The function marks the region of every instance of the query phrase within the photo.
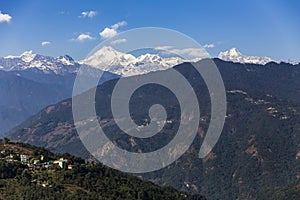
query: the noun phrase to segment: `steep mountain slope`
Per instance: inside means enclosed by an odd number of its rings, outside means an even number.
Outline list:
[[[54,154],[44,149],[35,147],[25,144],[19,143],[17,144],[0,141],[1,158],[0,163],[0,199],[92,199],[169,199],[204,200],[205,198],[199,195],[189,195],[169,187],[162,188],[152,183],[143,181],[138,178],[130,176],[121,172],[106,167],[100,164],[84,164],[84,160],[67,154],[61,155]],[[72,164],[72,169],[62,169],[54,164],[53,160],[57,160],[62,157],[67,162]],[[20,162],[20,155],[24,155],[29,156],[27,164]],[[38,160],[40,164],[34,164],[32,159]],[[41,155],[44,158],[41,160]]]
[[[284,187],[279,187],[275,189],[271,189],[261,192],[258,196],[260,197],[257,199],[262,200],[298,200],[300,195],[300,184],[299,182],[297,183],[291,184]]]
[[[0,71],[0,97],[1,95],[0,104],[0,131],[1,135],[6,131],[15,126],[24,120],[28,117],[47,105],[57,102],[62,99],[66,98],[70,96],[70,92],[67,91],[66,88],[58,87],[58,85],[49,85],[37,82],[18,76],[4,72]]]
[[[258,193],[277,187],[282,187],[295,182],[299,179],[300,169],[299,148],[300,144],[299,81],[299,67],[284,63],[279,64],[271,63],[264,66],[251,64],[247,65],[226,62],[216,59],[215,61],[223,77],[227,93],[228,111],[225,125],[220,139],[212,153],[202,160],[198,159],[198,152],[209,123],[210,111],[209,107],[210,103],[207,89],[200,76],[190,64],[185,63],[174,68],[184,75],[193,87],[199,100],[201,113],[200,126],[196,139],[188,151],[178,161],[164,169],[149,174],[140,174],[143,178],[162,185],[171,185],[180,190],[204,194],[211,199],[255,199]],[[105,83],[98,88],[96,99],[96,108],[99,119],[107,136],[122,148],[135,152],[146,152],[162,147],[172,139],[180,121],[178,119],[179,112],[178,103],[172,94],[157,85],[150,85],[142,88],[132,97],[130,111],[136,122],[142,124],[148,117],[148,107],[154,103],[159,103],[165,106],[171,123],[165,126],[162,132],[153,138],[147,139],[132,138],[122,132],[116,125],[112,117],[110,106],[111,93],[117,80],[112,80]],[[87,157],[88,153],[79,139],[73,124],[71,106],[71,100],[65,100],[58,104],[50,106],[31,118],[11,132],[10,137],[15,140],[42,146],[58,152],[68,152]],[[168,74],[165,70],[157,73]],[[201,61],[197,64],[201,65]]]
[[[300,98],[300,64],[294,65],[287,63],[282,62],[280,63],[271,62],[264,65],[250,64],[246,64],[227,62],[218,59],[214,59],[214,60],[220,71],[222,75],[223,80],[227,88],[232,88],[244,90],[252,90],[261,92],[265,94],[270,94],[281,99],[284,99],[298,103]]]

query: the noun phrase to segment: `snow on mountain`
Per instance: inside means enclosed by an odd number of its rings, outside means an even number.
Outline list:
[[[29,63],[30,62],[35,58],[36,54],[35,55],[31,49],[30,51],[26,51],[19,56],[8,56],[3,58],[8,59],[20,59],[25,62]]]
[[[60,61],[62,64],[67,65],[75,65],[76,63],[73,59],[73,58],[67,55],[63,56],[61,56],[57,58],[57,61]]]
[[[47,74],[51,73],[58,74],[72,73],[77,72],[78,68],[79,68],[79,64],[74,61],[71,57],[67,55],[56,58],[35,54],[31,51],[26,51],[19,56],[7,56],[3,58],[0,58],[0,66],[2,66],[1,70],[8,71],[16,71],[31,70],[42,71],[42,72]]]
[[[97,51],[93,54],[87,58],[83,60],[78,62],[73,60],[71,57],[66,55],[55,58],[49,56],[45,56],[37,54],[35,54],[31,51],[27,51],[18,56],[8,56],[0,59],[1,70],[10,71],[18,71],[29,70],[40,71],[47,74],[51,73],[58,74],[62,75],[66,73],[76,73],[82,63],[101,70],[110,72],[118,75],[125,76],[129,76],[143,74],[153,71],[165,70],[185,61],[180,58],[176,57],[172,57],[164,58],[156,54],[152,54],[148,53],[136,57],[130,54],[120,52],[116,50],[109,46],[105,46]]]
[[[80,63],[89,65],[96,68],[114,73],[123,76],[130,76],[148,73],[154,71],[164,70],[172,67],[185,61],[178,57],[174,57],[164,58],[156,54],[151,54],[147,53],[136,57],[130,54],[123,53],[116,50],[109,46],[105,46],[100,49],[90,56],[84,60],[80,61]]]
[[[81,63],[82,63],[95,67],[103,66],[101,67],[105,69],[109,69],[112,68],[108,65],[111,63],[119,64],[132,63],[135,58],[133,55],[129,54],[127,54],[117,51],[111,47],[107,46],[105,46],[87,58],[81,61]],[[104,70],[107,71],[109,70]]]
[[[222,59],[222,60],[235,62],[244,63],[248,63],[259,64],[266,65],[264,64],[274,61],[272,62],[277,62],[268,57],[249,56],[244,55],[235,48],[231,48],[230,50],[222,52],[219,53],[218,58]]]
[[[130,76],[149,73],[155,71],[165,70],[184,62],[195,62],[200,59],[189,60],[185,60],[179,57],[174,56],[164,57],[158,54],[152,53],[147,53],[137,56],[130,54],[120,52],[109,46],[105,46],[100,49],[84,60],[78,61],[74,61],[69,55],[61,56],[56,58],[35,54],[31,51],[27,51],[18,56],[9,56],[2,58],[0,56],[0,70],[9,71],[19,71],[28,70],[50,74],[58,74],[62,75],[70,73],[76,73],[82,63],[98,69],[123,76]],[[228,61],[243,63],[265,64],[272,61],[277,62],[268,57],[248,56],[244,55],[235,48],[230,49],[230,50],[219,53],[218,58]],[[295,64],[297,62],[289,62],[287,63]]]

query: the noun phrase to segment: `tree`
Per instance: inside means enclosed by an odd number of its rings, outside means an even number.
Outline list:
[[[10,141],[8,138],[4,137],[2,141],[3,141],[4,144],[8,144]]]

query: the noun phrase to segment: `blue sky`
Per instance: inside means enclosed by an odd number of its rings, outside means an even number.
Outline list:
[[[263,0],[251,0],[246,1],[230,0],[223,1],[219,0],[171,1],[165,1],[153,0],[149,1],[133,0],[128,1],[66,0],[34,0],[30,1],[18,0],[13,1],[7,0],[0,0],[0,56],[17,55],[26,50],[32,50],[36,53],[45,55],[56,56],[68,54],[76,59],[82,59],[98,44],[104,39],[101,35],[107,37],[111,34],[139,27],[162,27],[177,30],[193,38],[202,45],[209,44],[211,48],[206,49],[212,56],[216,56],[220,52],[235,47],[246,55],[268,56],[277,60],[300,60],[300,1],[294,0]],[[106,33],[102,31],[107,27]]]

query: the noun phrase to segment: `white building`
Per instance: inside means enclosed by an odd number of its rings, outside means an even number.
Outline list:
[[[20,157],[22,163],[27,163],[29,159],[28,155],[21,154]]]

